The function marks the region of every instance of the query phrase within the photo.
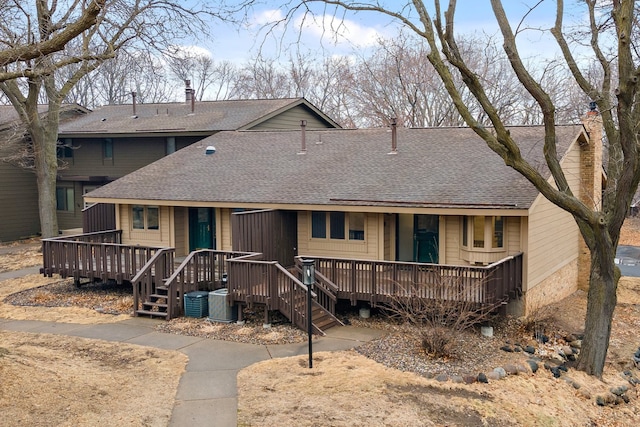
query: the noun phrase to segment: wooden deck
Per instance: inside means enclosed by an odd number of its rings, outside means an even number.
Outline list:
[[[263,260],[261,253],[205,250],[192,252],[179,266],[175,265],[174,248],[133,246],[121,244],[121,231],[113,230],[43,240],[43,274],[74,278],[77,283],[82,279],[123,282],[132,282],[134,290],[134,314],[163,317],[169,319],[184,315],[183,298],[186,293],[197,290],[213,290],[225,287],[229,289],[228,304],[262,304],[269,310],[278,310],[301,329],[306,329],[306,310],[309,291],[299,278],[300,257],[295,260],[299,268],[286,269],[276,261]],[[338,300],[347,300],[353,305],[364,303],[376,306],[388,303],[398,298],[413,298],[461,301],[486,306],[498,306],[522,294],[522,253],[487,266],[461,266],[316,257],[304,257],[315,261],[316,279],[312,293],[313,303],[326,316],[335,318],[335,308]],[[322,332],[314,317],[312,323],[317,332]]]

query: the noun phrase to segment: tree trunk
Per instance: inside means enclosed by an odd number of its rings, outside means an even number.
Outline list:
[[[46,238],[58,236],[59,232],[57,217],[56,182],[58,165],[56,153],[57,139],[57,131],[53,132],[42,129],[31,129],[31,135],[34,148],[34,158],[38,191],[38,203],[42,237]]]
[[[585,335],[583,340],[577,368],[601,379],[603,373],[610,337],[612,320],[617,301],[616,289],[620,275],[614,263],[615,252],[613,246],[608,241],[601,241],[591,249],[591,261],[589,287],[585,325]]]

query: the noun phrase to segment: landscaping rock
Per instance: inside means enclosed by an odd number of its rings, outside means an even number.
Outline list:
[[[477,380],[477,376],[471,375],[464,375],[463,378],[465,384],[472,384],[476,382]]]
[[[452,377],[451,375],[451,380],[453,383],[457,383],[460,384],[464,382],[463,377],[458,375],[453,375]]]
[[[539,366],[537,362],[533,360],[527,360],[527,364],[528,364],[532,372],[533,373],[535,374],[539,368]]]
[[[536,350],[535,347],[529,345],[529,346],[524,347],[524,351],[530,354],[535,354]]]
[[[498,375],[498,380],[507,376],[507,373],[505,369],[501,367],[496,367],[498,368],[494,368],[493,373],[499,374]]]
[[[559,368],[560,367],[551,367],[550,370],[554,378],[558,378],[561,376],[561,372]]]
[[[516,366],[511,364],[508,364],[504,366],[504,370],[506,371],[508,375],[516,375],[518,374],[518,370]]]
[[[449,380],[449,376],[446,374],[438,374],[435,378],[437,381],[442,382],[446,382]]]
[[[513,352],[513,348],[509,345],[505,345],[501,347],[500,348],[500,349],[506,352]]]
[[[487,374],[487,378],[490,380],[495,381],[499,380],[502,378],[499,373],[494,370],[494,371],[491,372]]]
[[[488,379],[486,374],[482,373],[479,373],[477,377],[477,381],[481,383],[488,383]]]
[[[613,394],[617,396],[621,396],[628,391],[628,387],[625,385],[619,385],[621,386],[616,386],[611,388],[610,391]]]

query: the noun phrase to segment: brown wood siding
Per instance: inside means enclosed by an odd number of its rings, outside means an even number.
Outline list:
[[[104,138],[86,139],[73,139],[73,146],[78,148],[73,151],[74,155],[73,163],[59,173],[64,177],[70,175],[120,177],[149,164],[165,156],[166,148],[166,138],[162,137],[153,138],[146,137],[144,138],[112,138],[113,144],[113,157],[112,161],[103,158],[103,144]]]
[[[6,163],[0,162],[0,199],[3,203],[0,213],[0,242],[10,241],[34,235],[40,232],[40,226],[38,208],[38,193],[35,174]]]
[[[73,211],[57,211],[58,224],[59,230],[65,230],[81,228],[83,227],[82,211],[84,204],[82,194],[82,183],[73,181],[57,181],[57,187],[69,188],[73,188],[74,192],[74,202]]]
[[[263,254],[263,261],[277,261],[282,265],[286,267],[294,265],[294,261],[297,236],[296,226],[297,218],[297,213],[293,211],[266,210],[259,211],[235,213],[231,215],[231,220],[233,240],[233,251],[258,252]]]
[[[528,264],[528,283],[525,283],[525,290],[537,284],[571,261],[577,258],[579,250],[579,231],[576,224],[571,215],[556,206],[540,195],[531,208],[528,225],[528,247],[526,251]],[[577,144],[572,151],[566,156],[563,162],[563,168],[571,189],[576,193],[580,183],[579,179],[580,159]]]
[[[299,129],[301,120],[306,120],[307,124],[306,125],[307,129],[318,128],[326,128],[330,127],[325,121],[320,119],[313,111],[302,105],[299,105],[258,124],[250,129],[255,130],[280,129]]]
[[[384,245],[383,236],[379,236],[378,229],[379,218],[377,213],[365,213],[365,239],[363,242],[355,241],[328,239],[311,239],[310,218],[309,212],[299,212],[298,219],[298,253],[301,255],[307,255],[323,257],[336,257],[353,258],[367,260],[375,260],[379,259],[379,249],[378,245]]]
[[[187,208],[183,207],[174,207],[174,222],[175,242],[176,256],[184,256],[189,253],[188,240],[188,219]]]
[[[96,203],[82,210],[82,225],[83,233],[89,233],[112,230],[116,230],[116,222],[115,215],[116,213],[114,204],[100,203]]]

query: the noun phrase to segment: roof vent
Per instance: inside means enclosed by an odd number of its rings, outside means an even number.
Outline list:
[[[214,154],[216,150],[214,146],[207,146],[205,150],[205,155],[210,155]]]

